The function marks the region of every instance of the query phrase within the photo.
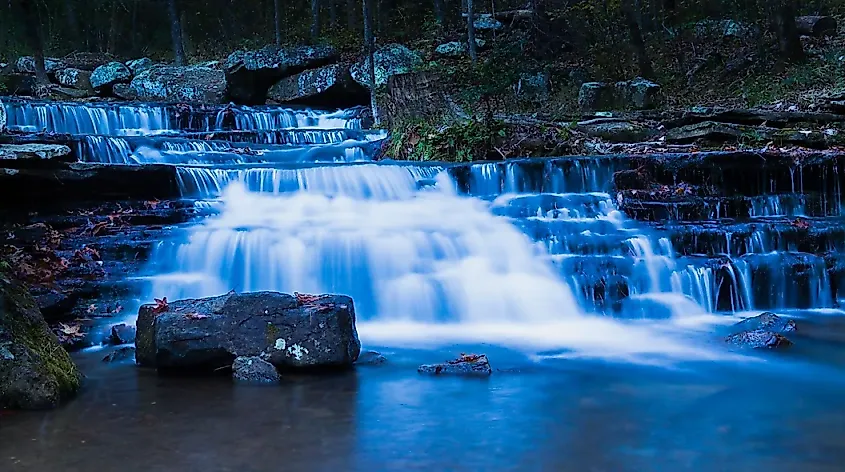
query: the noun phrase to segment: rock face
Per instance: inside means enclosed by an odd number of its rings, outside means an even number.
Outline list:
[[[440,364],[421,365],[418,369],[418,373],[433,375],[448,375],[471,376],[490,376],[492,372],[487,355],[463,355],[455,360]]]
[[[216,103],[222,103],[226,92],[226,79],[223,71],[207,68],[193,66],[185,67],[174,67],[156,67],[142,72],[133,79],[130,85],[130,89],[137,99],[149,101]]]
[[[121,63],[116,61],[97,67],[90,77],[90,83],[95,89],[102,90],[110,87],[116,83],[123,83],[127,82],[131,79],[132,74],[128,67]]]
[[[68,159],[62,159],[67,157],[71,154],[71,150],[67,145],[51,144],[39,144],[34,143],[30,144],[0,144],[0,160],[40,159],[49,160],[65,161]]]
[[[17,59],[15,65],[15,69],[17,73],[31,74],[35,74],[35,59],[31,56],[24,56]],[[55,72],[58,70],[66,67],[64,63],[60,59],[52,58],[44,58],[45,65],[45,69],[48,74]]]
[[[280,369],[325,368],[349,367],[357,360],[360,350],[355,323],[354,305],[351,298],[344,296],[294,296],[272,292],[237,294],[233,292],[219,297],[174,302],[164,307],[144,304],[139,311],[136,342],[138,363],[144,366],[179,369],[214,369],[231,365],[236,357],[261,357]]]
[[[56,71],[55,76],[57,82],[61,85],[75,89],[86,91],[93,91],[91,80],[92,72],[74,68],[67,68]]]
[[[579,94],[579,105],[582,110],[587,112],[600,111],[638,109],[637,110],[653,108],[659,103],[661,89],[659,85],[645,79],[639,78],[633,80],[620,82],[613,84],[598,82],[590,82],[582,84]]]
[[[760,349],[771,349],[788,347],[794,344],[781,333],[791,333],[797,331],[797,327],[794,321],[782,318],[769,311],[757,316],[743,320],[732,327],[732,333],[726,338],[726,342],[741,348]]]
[[[153,63],[151,59],[145,57],[141,58],[127,61],[126,65],[133,75],[137,75],[144,71],[149,69],[153,67]]]
[[[406,47],[399,44],[390,44],[381,48],[374,53],[375,61],[375,76],[376,88],[386,84],[389,77],[393,75],[407,73],[422,65],[422,61],[421,57]],[[363,86],[369,88],[369,74],[368,70],[369,58],[364,58],[352,66],[350,71],[354,80]]]
[[[254,104],[264,103],[269,88],[283,78],[311,69],[330,64],[337,60],[337,52],[334,48],[326,46],[304,46],[285,48],[273,45],[268,45],[261,49],[252,51],[236,51],[229,56],[224,65],[229,97],[237,103]]]
[[[82,376],[67,353],[60,345],[55,335],[51,333],[34,300],[22,285],[15,281],[0,266],[0,408],[40,409],[57,407],[60,402],[73,396],[80,389]]]
[[[312,105],[325,105],[340,106],[357,105],[367,103],[369,99],[369,93],[351,78],[348,66],[341,64],[335,64],[321,68],[309,70],[293,76],[282,79],[269,90],[268,99],[281,103],[300,103]]]
[[[278,370],[270,363],[259,357],[237,357],[232,364],[232,374],[234,379],[240,382],[266,384],[277,383],[281,380]]]

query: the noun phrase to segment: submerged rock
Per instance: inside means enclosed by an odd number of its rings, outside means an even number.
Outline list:
[[[375,78],[376,88],[385,85],[390,76],[410,72],[423,64],[422,58],[416,53],[404,46],[399,44],[389,44],[377,50],[374,54],[375,61]],[[369,88],[369,58],[363,58],[351,67],[350,71],[354,80],[363,86]]]
[[[103,358],[103,362],[118,362],[126,360],[133,359],[135,355],[136,348],[131,346],[123,346],[113,351]]]
[[[219,297],[179,301],[163,305],[145,305],[140,308],[137,324],[137,359],[139,364],[151,367],[185,369],[214,369],[231,365],[236,357],[253,357],[261,355],[273,365],[282,369],[349,367],[357,360],[360,350],[355,323],[354,305],[350,297],[335,295],[311,296],[263,292],[239,294],[232,292]]]
[[[236,381],[252,383],[260,383],[264,384],[280,382],[281,377],[277,369],[271,364],[260,357],[255,356],[253,357],[237,357],[232,364],[232,373],[233,377]]]
[[[55,74],[56,80],[61,85],[75,89],[88,92],[93,92],[93,87],[91,81],[92,72],[74,68],[59,69]]]
[[[763,330],[777,333],[788,333],[797,331],[797,327],[794,320],[782,318],[771,312],[765,312],[760,315],[743,320],[733,326],[733,333],[745,331]]]
[[[98,67],[93,71],[90,78],[90,82],[93,87],[98,90],[109,90],[112,85],[116,83],[122,83],[129,82],[132,76],[131,70],[123,64],[115,61]]]
[[[293,76],[282,79],[269,90],[267,98],[280,103],[303,103],[311,105],[328,105],[339,106],[366,103],[369,98],[369,93],[352,79],[347,65],[335,64],[317,69],[309,70]]]
[[[376,351],[365,351],[360,354],[354,365],[371,365],[369,366],[381,365],[387,363],[387,358],[380,353]]]
[[[731,335],[726,338],[726,342],[742,348],[759,349],[771,349],[788,347],[794,344],[783,335],[762,329],[759,330],[747,331]]]
[[[170,66],[166,67],[156,67],[142,72],[131,80],[130,90],[138,100],[177,102],[188,102],[212,104],[222,102],[226,91],[226,79],[223,71],[208,68],[193,66],[185,67]]]
[[[57,338],[50,330],[33,299],[24,286],[16,281],[0,265],[0,408],[39,409],[56,407],[62,401],[75,395],[80,388],[82,376],[66,351],[60,346]]]
[[[125,325],[124,323],[112,326],[109,339],[111,343],[117,345],[134,343],[136,335],[136,330],[135,326]]]
[[[265,102],[269,87],[281,79],[307,70],[333,63],[337,60],[338,54],[336,50],[329,46],[302,46],[285,48],[274,45],[269,45],[257,50],[247,51],[243,50],[232,53],[227,59],[223,67],[225,71],[229,97],[237,103],[257,104]]]
[[[418,369],[419,373],[434,375],[449,375],[472,376],[490,376],[492,372],[487,355],[463,355],[455,360],[440,364],[421,365]]]

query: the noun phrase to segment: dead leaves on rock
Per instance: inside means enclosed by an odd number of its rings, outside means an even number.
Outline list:
[[[461,355],[456,359],[448,362],[451,364],[470,363],[474,363],[479,361],[484,355],[471,354],[461,353]]]
[[[316,308],[316,313],[325,313],[335,310],[335,303],[326,303],[325,300],[330,299],[330,295],[324,295],[302,294],[298,292],[293,292],[299,307],[309,307]]]
[[[167,297],[163,297],[162,299],[154,299],[155,305],[151,312],[154,314],[159,315],[168,311],[170,307],[167,300]]]

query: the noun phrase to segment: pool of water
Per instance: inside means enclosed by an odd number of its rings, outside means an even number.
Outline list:
[[[379,347],[390,361],[384,366],[362,366],[351,372],[326,376],[288,376],[281,386],[236,386],[227,378],[165,378],[130,363],[103,364],[104,351],[76,354],[88,380],[80,397],[55,411],[7,413],[0,417],[0,471],[79,471],[102,470],[141,471],[389,471],[412,470],[461,471],[745,471],[839,471],[845,456],[845,411],[840,407],[845,393],[845,324],[837,318],[817,315],[802,319],[794,350],[730,360],[673,363],[659,366],[580,359],[544,358],[490,345],[445,346],[429,349]],[[419,363],[443,360],[464,350],[487,353],[496,372],[488,379],[424,377],[414,371]]]

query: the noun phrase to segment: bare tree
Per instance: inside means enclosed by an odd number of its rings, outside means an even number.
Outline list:
[[[641,31],[639,18],[640,14],[639,4],[639,0],[622,0],[622,7],[624,18],[630,37],[630,42],[636,56],[639,70],[641,76],[647,78],[653,78],[654,74],[653,68],[650,60],[648,56],[644,40]]]
[[[180,18],[175,0],[167,0],[168,13],[170,23],[171,35],[174,51],[175,62],[177,66],[183,66],[186,62],[185,53],[182,38],[182,30]]]
[[[49,80],[46,71],[44,55],[44,47],[43,40],[40,29],[39,15],[36,11],[37,6],[30,0],[18,0],[24,19],[24,25],[27,37],[34,54],[34,64],[36,75],[36,83],[40,86],[45,86],[49,84]]]
[[[311,0],[312,17],[311,32],[310,30],[312,42],[317,42],[321,32],[320,17],[320,0]]]
[[[775,4],[774,21],[780,51],[786,61],[791,62],[799,62],[803,60],[805,56],[795,19],[796,15],[794,1],[792,0],[780,0]]]
[[[477,62],[477,46],[475,38],[475,28],[474,24],[475,18],[473,0],[466,0],[467,18],[468,47],[469,53],[472,61]]]
[[[281,0],[274,0],[274,20],[275,42],[276,45],[281,45],[282,41],[282,21]]]
[[[434,0],[434,10],[436,21],[438,25],[443,26],[445,21],[445,16],[444,9],[443,0]]]
[[[376,91],[375,60],[375,44],[373,28],[373,23],[371,3],[372,0],[363,0],[364,41],[367,55],[367,61],[368,68],[367,72],[370,91],[371,107],[375,123],[378,127],[380,120],[377,104]]]

